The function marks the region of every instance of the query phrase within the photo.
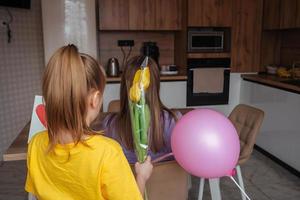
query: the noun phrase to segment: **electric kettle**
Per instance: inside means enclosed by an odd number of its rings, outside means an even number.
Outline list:
[[[119,74],[119,63],[117,59],[113,57],[108,60],[107,69],[107,75],[113,77],[118,76]]]

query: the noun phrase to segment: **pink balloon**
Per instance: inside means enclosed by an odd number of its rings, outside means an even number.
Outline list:
[[[235,128],[228,118],[221,114],[213,110],[207,109],[196,109],[183,116],[177,123],[172,133],[171,141],[171,145],[174,156],[178,163],[188,172],[196,176],[206,178],[214,178],[231,175],[232,171],[237,164],[240,151],[240,147],[239,138]]]

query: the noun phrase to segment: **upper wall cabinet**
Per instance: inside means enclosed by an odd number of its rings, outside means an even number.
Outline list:
[[[280,27],[280,1],[282,0],[264,0],[263,11],[263,25],[264,29],[279,29]]]
[[[281,0],[281,3],[280,8],[281,8],[280,13],[280,27],[281,29],[296,28],[297,10],[297,3],[300,3],[300,1],[298,0]],[[299,11],[300,13],[300,10]]]
[[[238,0],[234,0],[233,13],[233,17],[234,19],[232,27],[231,64],[231,68],[232,72],[258,72],[260,67],[260,46],[261,42],[262,22],[263,0],[254,0],[248,1]]]
[[[130,4],[129,9],[129,25],[127,28],[131,30],[155,30],[156,28],[156,4],[152,1],[154,0],[129,0]]]
[[[180,0],[156,0],[156,28],[159,30],[179,30],[181,29],[182,7],[182,1]]]
[[[100,30],[181,30],[181,0],[99,0],[99,18]]]
[[[228,27],[232,25],[232,11],[233,1],[235,0],[188,0],[188,26],[207,26]]]
[[[265,30],[280,29],[299,28],[300,26],[300,0],[264,0],[264,11],[263,22],[263,26]]]
[[[99,25],[100,30],[127,30],[129,25],[129,11],[128,13],[129,5],[129,0],[99,0],[99,19],[100,17]]]

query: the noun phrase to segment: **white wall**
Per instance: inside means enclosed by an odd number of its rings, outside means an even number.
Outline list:
[[[161,87],[160,94],[162,102],[169,108],[183,108],[187,107],[186,104],[186,81],[174,81],[170,82],[161,82]],[[230,78],[229,101],[228,105],[205,106],[200,106],[196,108],[211,108],[228,115],[235,106],[239,103],[240,97],[240,92],[241,78],[239,73],[231,73]],[[107,111],[108,103],[112,100],[119,99],[119,92],[120,84],[107,84],[104,94],[103,107],[103,111]]]
[[[42,15],[43,25],[44,43],[45,59],[45,63],[47,63],[54,52],[60,47],[69,43],[73,43],[78,46],[80,51],[88,54],[97,59],[97,33],[95,5],[95,0],[79,0],[75,1],[65,0],[42,0]],[[76,30],[75,32],[79,34],[86,33],[81,35],[81,39],[75,41],[71,37],[71,39],[66,36],[65,31],[66,26],[65,19],[66,15],[65,10],[65,2],[76,3],[84,2],[85,15],[83,23],[78,20],[78,24],[75,23],[76,28],[72,28],[72,30]],[[73,17],[76,17],[76,12],[75,12]],[[86,27],[86,29],[83,28]]]
[[[13,16],[13,21],[10,26],[12,31],[12,39],[11,43],[7,43],[7,35],[5,26],[2,26],[2,21],[8,19],[8,15],[5,7],[0,7],[0,161],[2,158],[2,154],[9,146],[25,125],[29,122],[31,115],[34,98],[34,95],[41,93],[41,76],[44,66],[43,43],[41,12],[41,4],[40,0],[31,0],[31,9],[8,8]]]
[[[162,102],[167,106],[171,108],[181,108],[186,107],[186,81],[174,81],[170,82],[161,82],[161,87],[160,94]],[[108,105],[110,101],[117,99],[119,99],[120,95],[119,96],[120,90],[120,84],[118,83],[110,83],[112,84],[107,84],[104,92],[103,107],[103,112],[107,111]]]
[[[258,136],[256,144],[262,148],[294,168],[300,170],[300,120],[300,94],[293,93],[263,85],[246,81],[242,81],[241,88],[241,98],[239,102],[252,105],[261,109],[265,112],[265,116],[260,133]]]
[[[118,99],[120,99],[120,84],[118,83],[109,83],[111,84],[106,84],[106,85],[103,97],[103,111],[106,112],[107,112],[108,105],[110,101]]]

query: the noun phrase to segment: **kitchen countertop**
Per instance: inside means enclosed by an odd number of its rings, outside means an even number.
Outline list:
[[[28,122],[7,150],[3,155],[3,161],[11,161],[22,160],[26,160],[27,152],[27,145],[28,137],[30,126],[30,122]]]
[[[160,76],[160,80],[164,82],[171,81],[186,81],[187,79],[187,77],[185,73],[181,72],[176,75],[162,75]],[[119,76],[117,77],[107,77],[107,83],[120,83],[121,79],[121,77]]]
[[[245,80],[258,83],[276,88],[291,92],[300,94],[300,86],[289,83],[283,82],[281,81],[285,81],[294,80],[291,78],[282,78],[275,75],[263,74],[244,74],[240,76]]]

